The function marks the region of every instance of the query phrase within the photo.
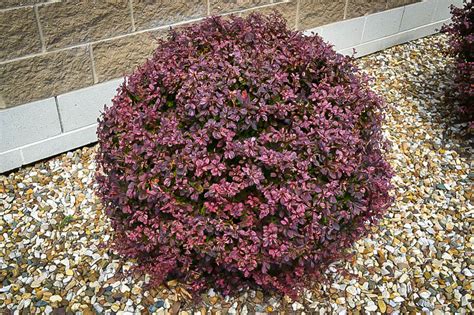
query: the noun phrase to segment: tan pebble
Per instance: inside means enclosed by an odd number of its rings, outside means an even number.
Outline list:
[[[409,146],[407,142],[402,142],[401,146],[402,150],[404,153],[408,153],[409,149]]]
[[[26,293],[23,293],[22,297],[21,297],[23,300],[30,299],[32,295],[32,294],[28,292],[24,292]]]
[[[83,315],[94,315],[95,313],[88,307],[84,309],[83,310]]]
[[[120,304],[116,303],[114,303],[111,307],[111,309],[115,312],[117,312],[120,308]]]
[[[58,295],[53,295],[49,298],[50,302],[55,303],[57,303],[62,301],[62,297]]]
[[[44,291],[43,294],[42,298],[46,301],[48,301],[53,295],[52,293],[48,291]]]
[[[346,304],[344,303],[346,302],[344,297],[340,297],[336,299],[336,303],[340,305]]]
[[[188,299],[192,300],[192,296],[186,289],[182,288],[180,288],[180,291],[182,295],[183,296]]]
[[[69,269],[68,268],[65,272],[67,276],[73,276],[74,273],[73,270]]]
[[[137,295],[141,293],[141,288],[137,286],[135,286],[132,288],[132,292],[131,290],[132,294],[133,294]]]
[[[452,231],[454,228],[454,224],[452,222],[448,222],[446,225],[446,230],[448,231]]]
[[[381,313],[385,313],[387,309],[387,307],[385,303],[382,299],[379,299],[378,302],[378,306]]]
[[[41,282],[39,281],[33,281],[30,286],[33,288],[39,288],[41,286]]]
[[[82,304],[76,303],[75,303],[71,306],[71,310],[74,312],[78,311],[80,309],[81,305]]]
[[[36,291],[36,295],[35,293],[37,299],[42,299],[43,295],[43,291],[40,289]]]
[[[383,251],[382,250],[378,250],[377,252],[378,258],[377,257],[379,264],[381,264],[382,265],[385,261],[385,255]]]

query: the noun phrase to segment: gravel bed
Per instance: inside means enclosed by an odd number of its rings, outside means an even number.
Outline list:
[[[392,48],[356,61],[364,70],[375,78],[374,88],[386,98],[388,107],[384,132],[393,145],[388,158],[396,174],[393,180],[396,201],[370,237],[357,241],[351,261],[335,263],[327,273],[327,282],[317,284],[298,301],[250,290],[232,298],[220,296],[212,290],[202,295],[202,301],[193,304],[189,292],[175,280],[155,289],[147,289],[148,276],[132,276],[127,273],[134,262],[124,262],[105,247],[113,232],[99,202],[94,195],[95,147],[87,147],[47,160],[0,177],[0,310],[29,314],[68,313],[98,314],[171,313],[189,314],[264,313],[285,310],[289,313],[386,313],[473,313],[474,271],[472,252],[474,241],[472,221],[474,213],[470,146],[463,134],[464,125],[458,122],[447,95],[453,76],[450,59],[443,52],[447,45],[444,35],[437,35]]]

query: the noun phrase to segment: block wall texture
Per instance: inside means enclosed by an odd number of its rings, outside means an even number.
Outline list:
[[[218,0],[108,0],[94,1],[66,0],[61,1],[33,0],[0,0],[0,108],[9,108],[26,103],[47,98],[124,76],[132,71],[150,55],[158,38],[165,36],[169,28],[195,22],[212,15],[233,15],[245,16],[253,12],[269,13],[273,10],[279,11],[286,19],[289,27],[293,29],[304,30],[343,20],[350,19],[417,2],[422,0]]]

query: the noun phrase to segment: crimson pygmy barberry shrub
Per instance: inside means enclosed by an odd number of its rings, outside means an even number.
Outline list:
[[[115,230],[114,246],[123,256],[136,259],[139,269],[149,273],[157,283],[170,278],[178,278],[196,291],[213,285],[224,293],[252,285],[293,295],[304,285],[318,277],[325,266],[344,255],[344,250],[363,235],[389,205],[390,170],[381,153],[384,142],[381,131],[381,101],[368,87],[368,81],[351,63],[351,59],[337,54],[319,37],[305,37],[301,33],[288,30],[281,16],[252,15],[246,19],[233,17],[228,20],[216,17],[172,33],[167,40],[161,41],[152,58],[127,79],[100,121],[98,132],[100,146],[98,160],[101,172],[98,178],[99,192]]]
[[[474,130],[474,5],[472,1],[465,1],[462,9],[451,5],[452,22],[444,26],[443,30],[449,34],[450,38],[450,51],[456,59],[456,64],[457,76],[455,81],[461,107],[461,111],[470,122],[471,126]]]

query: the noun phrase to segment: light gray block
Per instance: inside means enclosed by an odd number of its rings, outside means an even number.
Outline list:
[[[426,25],[431,23],[432,19],[436,6],[436,0],[428,0],[426,1],[417,3],[406,6],[404,12],[400,28],[400,31],[404,31]]]
[[[374,14],[367,16],[362,39],[362,42],[365,42],[374,40],[392,35],[398,32],[400,27],[401,20],[403,15],[404,7],[401,7],[390,10],[384,11]]]
[[[0,152],[7,151],[27,144],[36,142],[59,134],[61,131],[60,123],[54,98],[50,98],[40,101],[34,102],[11,108],[0,110]]]
[[[21,153],[19,149],[15,149],[6,152],[0,153],[0,173],[1,173],[20,167],[22,164],[22,160]]]
[[[365,17],[361,17],[348,20],[330,24],[322,27],[322,37],[327,41],[334,45],[334,49],[338,50],[357,45],[361,42],[361,40],[365,22]]]
[[[96,123],[99,116],[103,110],[105,105],[109,106],[113,97],[117,94],[116,90],[123,81],[123,79],[117,79],[82,89],[66,93],[57,97],[60,116],[64,132],[70,131]]]
[[[461,0],[437,0],[436,3],[435,9],[432,20],[434,22],[451,18],[450,8],[451,4],[453,4],[458,7],[463,7],[463,1]]]
[[[397,40],[398,44],[404,43],[412,40],[428,36],[438,32],[441,28],[444,22],[445,21],[441,21],[439,22],[431,23],[408,31],[402,32],[397,35]]]
[[[356,51],[355,57],[360,57],[385,49],[392,46],[400,44],[436,33],[441,27],[445,21],[441,21],[439,22],[433,23],[421,27],[398,33],[382,38],[373,41],[362,43],[359,45],[338,51],[340,53],[346,55],[352,55],[352,49],[355,49]]]
[[[93,124],[76,130],[64,133],[58,136],[47,139],[21,148],[23,159],[23,164],[28,164],[54,155],[89,144],[90,143],[97,141],[96,131],[97,129],[97,124]]]

